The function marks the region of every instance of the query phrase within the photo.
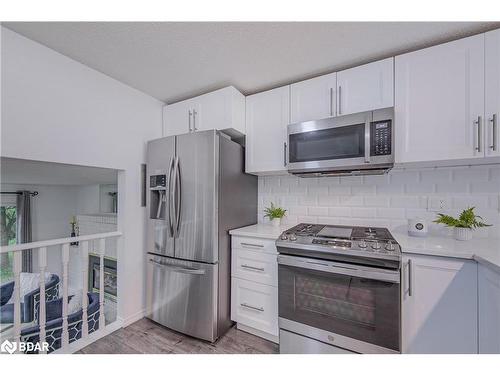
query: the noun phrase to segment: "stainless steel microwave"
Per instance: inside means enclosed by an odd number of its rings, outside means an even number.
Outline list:
[[[392,107],[372,111],[288,125],[286,149],[285,153],[288,172],[303,177],[309,177],[339,175],[383,174],[392,168],[394,163],[394,111]]]

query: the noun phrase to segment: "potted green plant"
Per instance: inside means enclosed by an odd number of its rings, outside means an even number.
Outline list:
[[[446,225],[446,226],[454,228],[455,239],[462,241],[469,240],[472,238],[472,230],[482,227],[487,227],[492,225],[484,223],[482,217],[475,215],[474,211],[475,207],[469,207],[460,214],[458,218],[455,218],[449,215],[442,214],[438,214],[438,218],[433,222],[437,223]]]
[[[266,207],[264,210],[264,217],[268,217],[271,221],[272,225],[276,227],[280,226],[281,222],[281,219],[285,216],[286,212],[286,210],[280,207],[276,206],[271,201],[271,203],[270,207]]]

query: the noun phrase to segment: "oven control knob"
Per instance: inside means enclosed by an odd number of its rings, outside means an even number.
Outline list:
[[[385,249],[389,251],[393,251],[395,250],[395,246],[393,242],[394,241],[389,240],[387,244],[385,245]]]
[[[371,248],[375,250],[379,250],[381,247],[380,243],[377,241],[376,241],[371,244]]]
[[[296,235],[292,233],[292,234],[289,235],[289,240],[292,241],[296,241],[297,239]]]
[[[363,249],[367,248],[367,244],[365,240],[361,240],[358,245],[359,247],[359,248]]]
[[[283,233],[280,237],[281,240],[287,240],[288,238],[288,237],[286,233]]]

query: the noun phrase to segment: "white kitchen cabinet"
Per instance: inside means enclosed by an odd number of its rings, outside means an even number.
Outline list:
[[[245,129],[245,99],[243,95],[233,87],[229,86],[194,98],[166,106],[164,110],[164,135],[166,136],[213,129],[222,130],[227,130],[229,134],[233,136],[244,135]]]
[[[500,118],[500,30],[495,30],[485,34],[485,124],[485,146],[486,156],[500,156],[500,133],[498,127]]]
[[[337,72],[337,115],[345,115],[360,112],[389,107],[393,107],[394,103],[394,58],[391,57],[386,59],[345,70]]]
[[[395,163],[438,161],[459,159],[484,158],[484,144],[482,136],[484,121],[484,34],[463,39],[398,56],[395,59]]]
[[[500,354],[500,274],[480,264],[478,269],[479,311],[479,353],[489,353]]]
[[[275,342],[279,342],[278,331],[278,275],[277,252],[274,239],[232,235],[231,295],[231,319],[237,323],[237,328]]]
[[[320,119],[336,116],[336,73],[332,73],[295,83],[290,86],[290,123],[294,123]]]
[[[289,122],[290,95],[290,85],[263,92],[246,97],[246,172],[254,174],[279,173],[285,173],[286,169],[285,157],[286,153],[286,136],[287,126]]]
[[[477,264],[473,261],[439,257],[412,255],[403,257],[402,276],[402,353],[478,353],[477,304]]]
[[[169,105],[163,107],[163,132],[164,136],[176,135],[190,132],[192,128],[193,104],[191,100],[184,101]]]

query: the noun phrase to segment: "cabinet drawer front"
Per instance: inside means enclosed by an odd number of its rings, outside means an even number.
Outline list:
[[[232,277],[232,295],[231,318],[234,321],[276,336],[278,335],[278,299],[276,287],[264,285]]]
[[[234,249],[232,255],[232,276],[247,280],[277,287],[277,256],[275,255],[264,253],[259,253],[250,250]]]
[[[257,251],[265,252],[275,254],[277,253],[276,245],[275,244],[275,240],[264,239],[249,237],[244,237],[232,236],[232,249],[241,249]]]

